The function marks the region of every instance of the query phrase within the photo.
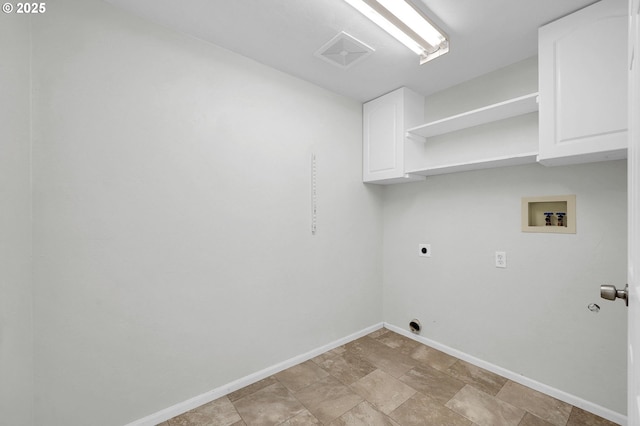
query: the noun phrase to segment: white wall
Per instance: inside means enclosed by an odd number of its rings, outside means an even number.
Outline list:
[[[626,162],[618,161],[554,168],[532,165],[437,176],[420,183],[390,186],[384,192],[384,317],[386,322],[407,329],[411,318],[421,319],[424,336],[478,358],[620,413],[626,413],[626,309],[622,302],[612,303],[599,299],[599,286],[605,282],[623,286],[626,281]],[[530,60],[426,98],[427,112],[431,119],[521,95],[535,87],[535,60]],[[577,194],[577,235],[521,233],[521,197]],[[508,146],[512,122],[506,121],[483,130]],[[496,269],[494,263],[495,251],[507,251],[508,269]],[[417,257],[418,243],[431,243],[433,258]],[[536,128],[523,126],[521,138],[535,137]],[[597,302],[603,309],[597,314],[588,311],[587,304]],[[476,105],[469,105],[467,96],[473,96]],[[502,92],[502,98],[496,98],[496,92]],[[509,130],[501,134],[501,126]]]
[[[33,340],[31,266],[30,143],[30,44],[29,21],[27,16],[8,15],[3,13],[0,18],[0,256],[0,425],[31,425],[33,401]]]
[[[145,22],[97,1],[59,1],[34,23],[34,205],[37,425],[112,425],[130,422],[377,323],[382,317],[382,217],[380,191],[361,184],[361,105],[221,49]],[[310,153],[317,153],[319,205],[317,236],[310,234]]]

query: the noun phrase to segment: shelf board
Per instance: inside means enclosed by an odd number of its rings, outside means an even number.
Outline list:
[[[410,174],[427,176],[450,173],[501,167],[505,167],[519,165],[536,163],[537,152],[528,152],[515,155],[496,157],[477,160],[469,162],[454,163],[434,166],[421,170],[410,171]]]
[[[500,120],[533,112],[538,110],[538,104],[537,102],[538,92],[523,96],[498,103],[463,113],[428,123],[408,129],[406,133],[426,137],[430,137],[439,135]]]
[[[408,173],[401,177],[382,179],[377,180],[373,181],[362,181],[365,183],[375,184],[382,185],[388,185],[402,183],[415,182],[419,181],[423,181],[427,178],[425,176],[413,174],[408,174]]]

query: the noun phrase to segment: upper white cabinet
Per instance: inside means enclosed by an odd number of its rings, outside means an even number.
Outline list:
[[[424,123],[424,97],[406,88],[402,88],[364,104],[363,159],[363,182],[386,184],[422,180],[431,175],[534,163],[538,152],[537,125],[537,93],[532,93],[430,122]]]
[[[406,88],[401,88],[364,104],[363,113],[363,181],[382,184],[397,183],[425,179],[424,176],[414,176],[405,173],[404,157],[405,153],[405,134],[407,129],[417,125],[424,120],[424,97]]]
[[[597,3],[551,23],[539,29],[539,150],[538,161],[546,165],[566,164],[626,158],[627,139],[627,0],[603,0]]]

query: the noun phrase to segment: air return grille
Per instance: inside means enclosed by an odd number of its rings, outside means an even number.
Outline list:
[[[315,55],[333,64],[342,68],[347,68],[362,60],[371,54],[375,50],[344,32],[341,32],[333,38],[318,50]]]

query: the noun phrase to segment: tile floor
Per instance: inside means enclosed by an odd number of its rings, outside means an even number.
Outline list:
[[[270,425],[389,426],[430,425],[500,426],[504,425],[539,426],[615,425],[613,423],[407,338],[384,328],[375,332],[218,399],[161,424],[161,426],[266,426]]]

